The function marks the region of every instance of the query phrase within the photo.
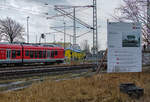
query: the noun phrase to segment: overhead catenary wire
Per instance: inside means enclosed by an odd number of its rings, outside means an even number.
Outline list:
[[[28,14],[37,15],[42,17],[46,17],[45,14],[37,13],[39,12],[35,13],[37,12],[33,12],[29,11],[31,12],[22,10],[21,9],[13,8],[14,9],[18,11],[18,10],[22,12],[18,12],[24,14]],[[9,7],[4,7],[6,8],[9,9],[11,9]],[[0,7],[0,8],[4,8],[1,6]]]
[[[57,17],[65,16],[70,18],[74,20],[74,30],[73,29],[74,32],[73,39],[74,37],[73,44],[76,44],[76,39],[77,35],[76,37],[76,32],[75,28],[76,28],[75,24],[77,24],[75,22],[77,22],[83,26],[91,30],[93,29],[93,27],[85,22],[76,17],[75,16],[76,12],[75,14],[76,10],[74,9],[79,8],[91,8],[92,7],[93,9],[93,5],[81,6],[72,6],[68,5],[70,6],[66,5],[55,5],[54,7],[56,8],[53,8],[61,14],[57,15],[56,15],[52,17],[47,18],[50,19]],[[73,8],[73,11],[69,12],[65,10],[67,9],[72,10]],[[83,35],[87,34],[85,33],[86,34],[81,34]],[[79,35],[78,37],[80,37]]]
[[[91,32],[93,31],[91,30],[88,31],[78,36],[75,36],[78,38],[82,36]],[[64,32],[56,29],[55,28],[51,28],[56,31],[64,34]],[[66,35],[73,37],[75,37],[73,35],[66,33]]]
[[[3,5],[2,8],[14,9],[17,10],[22,11],[18,13],[28,13],[34,15],[36,15],[42,17],[46,17],[49,15],[45,15],[45,12],[43,12],[39,10],[40,11],[36,10],[38,11],[34,10],[31,10],[23,8],[20,9],[19,7],[15,7],[11,5]],[[88,9],[89,8],[84,8],[80,9],[76,10],[76,11],[80,11]],[[49,8],[51,9],[52,8],[53,10],[53,6],[49,5],[48,8]],[[46,7],[47,8],[47,6],[39,6],[39,5],[37,6],[44,8],[42,7]],[[57,21],[57,19],[55,20],[55,18],[52,19],[54,20]],[[70,22],[72,21],[67,21]],[[49,10],[47,10],[47,11],[48,11]]]
[[[46,17],[49,16],[49,15],[50,14],[46,15],[46,12],[43,12],[35,10],[31,10],[18,7],[15,7],[11,5],[3,4],[4,5],[0,5],[0,8],[13,9],[17,10],[18,11],[22,11],[18,13],[29,14],[36,15],[41,17],[45,17],[49,19],[50,18],[57,21],[59,20],[55,19],[55,17],[51,16],[53,17]],[[47,6],[42,6],[38,5],[38,7],[44,8],[44,7],[53,9],[55,7],[53,6],[49,6],[51,5]],[[77,12],[80,11],[85,10],[88,8],[84,8],[82,9],[78,9]],[[65,15],[60,15],[63,16]],[[71,11],[70,13],[72,13]],[[60,16],[59,14],[58,16]],[[69,22],[71,22],[70,20]],[[56,14],[56,16],[57,16],[57,15]]]
[[[93,29],[93,27],[86,23],[82,21],[76,17],[75,16],[75,20],[80,24],[88,28]],[[63,14],[67,14],[68,13],[64,10],[57,8],[54,9]],[[69,14],[70,15],[65,15],[68,17],[72,19],[73,19],[73,15]]]
[[[54,19],[54,18],[63,16],[63,17],[67,15],[69,15],[73,13],[73,11],[72,11],[70,12],[69,12],[65,14],[58,14],[51,16],[47,17],[47,19]],[[80,12],[88,9],[90,8],[81,8],[83,9],[79,8],[81,9],[76,10],[76,12]]]
[[[42,12],[40,9],[39,11],[37,10],[26,9],[21,7],[15,7],[11,5],[3,4],[4,5],[0,5],[0,8],[13,9],[17,10],[18,11],[22,11],[19,13],[27,13],[35,15],[40,15],[46,17],[46,12]],[[43,8],[45,8],[39,5],[38,6],[38,7]],[[53,11],[53,8],[52,9]],[[47,10],[48,10],[48,9],[47,8]]]

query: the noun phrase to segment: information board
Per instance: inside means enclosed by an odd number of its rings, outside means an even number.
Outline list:
[[[107,55],[107,66],[108,64],[107,72],[141,72],[142,70],[142,55],[141,38],[141,25],[138,23],[134,23],[116,22],[107,22],[107,34],[108,32],[107,39],[108,52]]]

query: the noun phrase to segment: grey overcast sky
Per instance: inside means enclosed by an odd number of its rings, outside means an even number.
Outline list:
[[[54,27],[63,26],[63,18],[66,22],[66,26],[70,26],[73,25],[73,21],[70,19],[66,17],[55,17],[57,18],[47,20],[46,17],[50,17],[60,13],[54,10],[54,5],[70,5],[81,6],[90,5],[92,4],[92,0],[0,0],[0,18],[3,18],[10,17],[14,19],[23,25],[26,31],[27,16],[29,16],[29,24],[30,42],[36,42],[36,36],[38,37],[38,41],[39,41],[39,37],[41,33],[55,32],[57,32],[49,28]],[[106,23],[107,19],[112,19],[111,15],[113,15],[114,9],[122,4],[122,0],[97,0],[97,4],[98,24],[98,39],[99,47],[100,49],[104,49],[106,48],[107,38],[107,31],[106,27],[107,25]],[[76,11],[76,17],[80,18],[80,19],[89,24],[92,25],[92,8],[78,8]],[[80,45],[83,41],[83,40],[87,40],[91,47],[92,45],[92,33],[89,33],[77,39],[77,43]],[[77,35],[80,35],[90,30],[78,24],[76,25],[81,27],[77,29]],[[55,40],[58,41],[63,41],[63,34],[61,33],[56,33],[55,36]],[[46,40],[48,42],[53,42],[53,34],[49,35],[47,35]],[[73,32],[73,28],[67,28],[66,32],[70,34],[74,33]],[[68,41],[69,43],[70,39],[67,35],[67,43]],[[48,6],[44,5],[45,3],[49,4]],[[63,29],[61,28],[57,30],[59,30],[63,31]],[[45,13],[47,13],[50,15],[45,15]],[[71,10],[67,10],[68,12]],[[25,38],[26,40],[26,36],[24,36]]]

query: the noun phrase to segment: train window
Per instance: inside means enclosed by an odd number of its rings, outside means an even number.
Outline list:
[[[39,51],[39,58],[42,58],[42,51]]]
[[[33,56],[35,59],[35,51],[31,51],[33,52]]]
[[[50,55],[50,51],[47,51],[47,56],[49,59]]]
[[[57,56],[58,55],[58,51],[55,51],[55,56]]]
[[[29,50],[26,50],[25,52],[25,56],[29,56]]]
[[[35,50],[35,58],[39,57],[37,56],[38,54],[37,50],[36,52]]]
[[[16,58],[16,51],[14,50],[12,50],[12,58]]]
[[[51,56],[53,59],[54,55],[54,51],[51,51]]]
[[[9,50],[7,50],[7,58],[9,58]]]
[[[43,58],[46,58],[46,51],[43,51]]]
[[[7,58],[10,58],[11,54],[11,50],[7,50]]]
[[[72,50],[70,53],[72,57]]]
[[[21,51],[19,50],[17,50],[17,56],[21,56]]]
[[[34,52],[32,51],[30,51],[30,58],[33,58],[34,56]]]

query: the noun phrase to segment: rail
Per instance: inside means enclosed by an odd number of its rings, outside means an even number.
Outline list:
[[[16,78],[20,77],[19,78],[26,76],[33,76],[41,74],[45,75],[44,74],[52,73],[61,72],[69,71],[80,70],[90,69],[94,68],[95,65],[91,64],[83,64],[81,65],[76,65],[60,66],[37,66],[33,67],[35,66],[28,67],[30,66],[23,67],[19,67],[21,68],[17,67],[4,68],[0,68],[0,79],[5,79]]]

